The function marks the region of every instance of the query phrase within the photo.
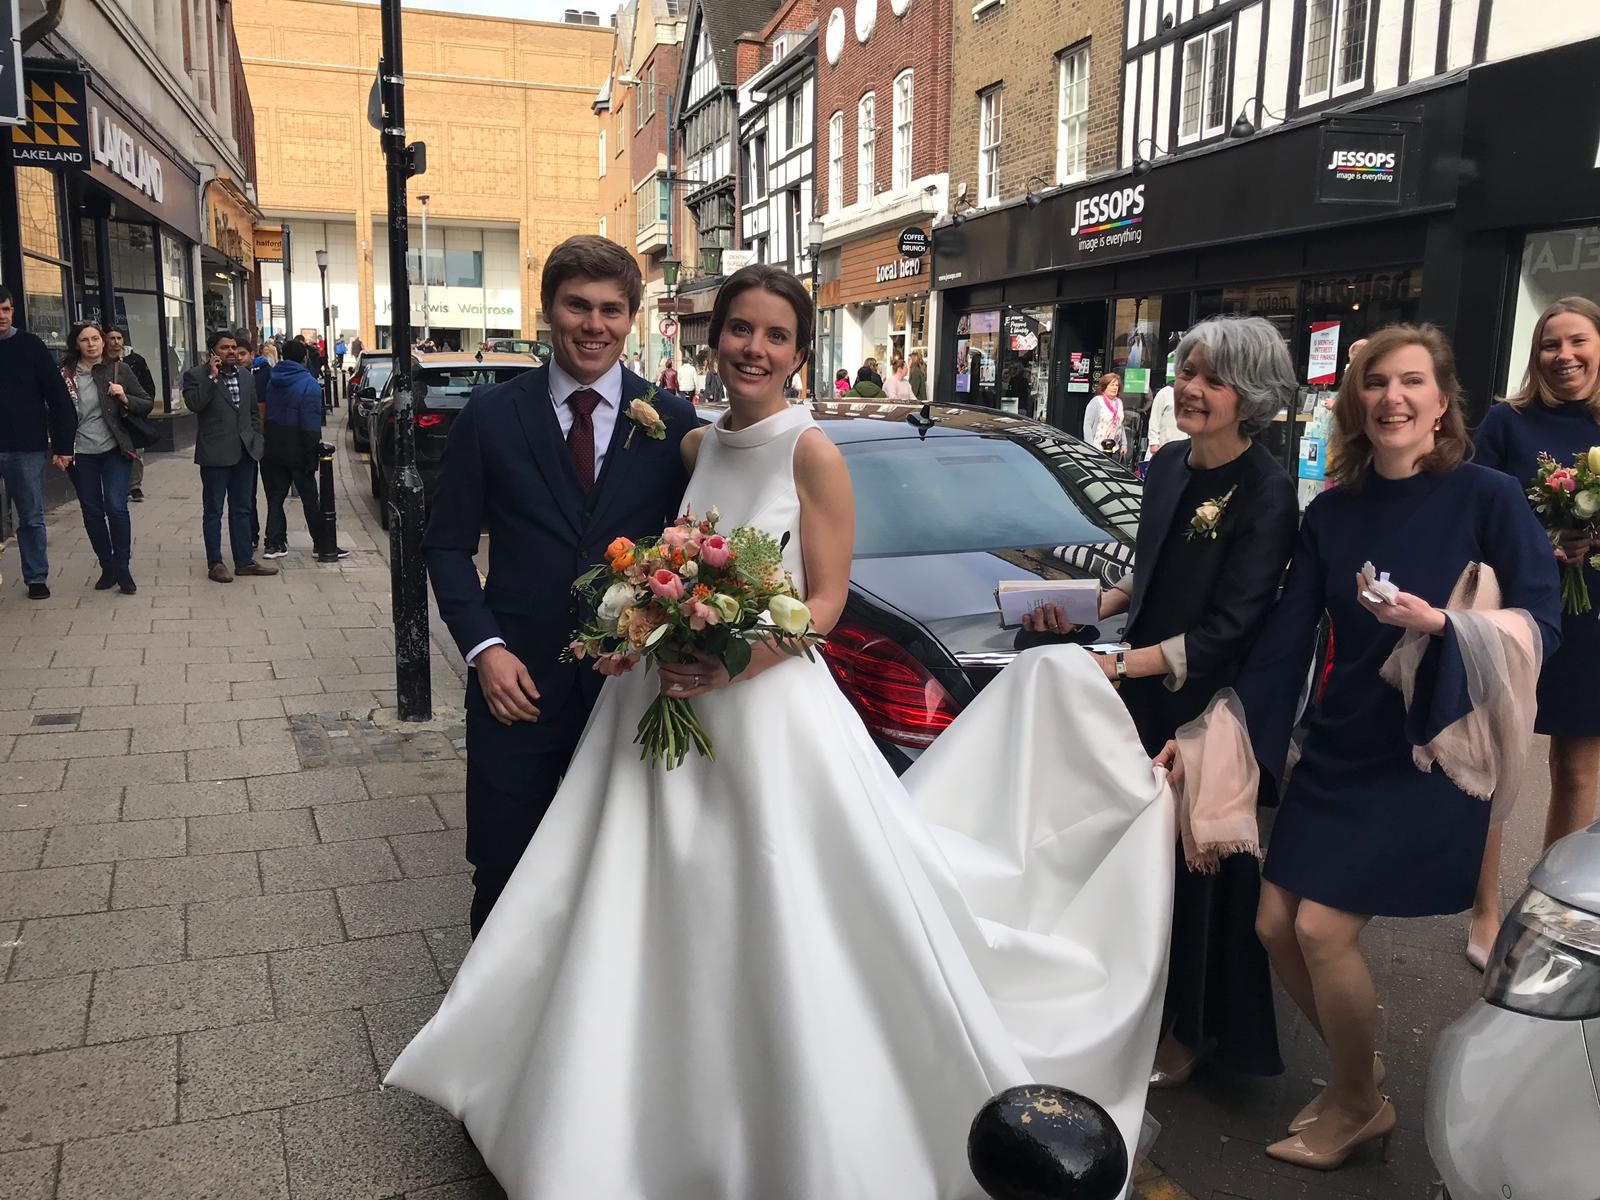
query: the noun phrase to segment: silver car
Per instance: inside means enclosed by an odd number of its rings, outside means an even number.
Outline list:
[[[1600,1194],[1600,919],[1600,827],[1599,823],[1552,846],[1531,876],[1529,888],[1504,925],[1489,962],[1482,998],[1441,1036],[1430,1074],[1426,1118],[1427,1142],[1448,1200],[1595,1200]]]

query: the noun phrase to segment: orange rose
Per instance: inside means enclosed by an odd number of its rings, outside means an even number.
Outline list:
[[[605,556],[608,561],[612,561],[626,554],[633,549],[634,543],[626,537],[618,537],[609,544],[605,552]]]
[[[614,571],[624,571],[634,565],[634,556],[631,550],[625,550],[615,558],[611,560],[610,565]]]

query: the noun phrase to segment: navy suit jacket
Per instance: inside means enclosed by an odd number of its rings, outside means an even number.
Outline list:
[[[672,393],[659,390],[652,401],[666,424],[666,439],[654,440],[635,428],[626,416],[627,405],[649,391],[650,383],[624,368],[620,411],[599,478],[587,494],[582,490],[552,402],[548,367],[540,367],[505,382],[476,389],[452,426],[438,479],[424,542],[425,560],[440,612],[463,655],[489,638],[500,637],[527,668],[540,692],[541,722],[524,727],[531,735],[555,725],[576,704],[578,721],[584,720],[603,680],[588,664],[561,662],[561,655],[579,624],[580,613],[570,585],[599,562],[612,538],[654,536],[676,516],[688,481],[679,449],[683,436],[699,424],[693,405]],[[473,560],[484,529],[490,537],[490,568],[482,586]]]

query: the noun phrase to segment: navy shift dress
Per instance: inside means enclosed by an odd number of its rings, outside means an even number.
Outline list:
[[[1293,894],[1346,912],[1404,917],[1458,912],[1472,906],[1491,806],[1460,791],[1441,770],[1419,771],[1411,751],[1470,710],[1463,667],[1451,628],[1435,639],[1423,661],[1411,712],[1378,672],[1403,632],[1378,621],[1357,602],[1355,576],[1368,559],[1398,587],[1442,608],[1467,564],[1476,560],[1495,568],[1507,607],[1526,609],[1542,630],[1546,655],[1559,641],[1559,587],[1549,567],[1550,546],[1517,484],[1501,473],[1467,463],[1449,472],[1388,481],[1372,472],[1359,492],[1340,487],[1317,496],[1306,512],[1285,588],[1237,683],[1258,761],[1273,779],[1281,778],[1299,694],[1307,678],[1318,621],[1326,611],[1334,627],[1335,661],[1274,826],[1262,877]]]
[[[1576,455],[1600,443],[1600,427],[1583,403],[1571,402],[1552,409],[1536,401],[1519,410],[1504,402],[1493,406],[1476,433],[1476,463],[1507,473],[1525,489],[1532,483],[1540,452],[1548,453],[1562,465],[1570,465]],[[1580,615],[1562,614],[1562,646],[1545,664],[1539,680],[1537,732],[1570,736],[1600,736],[1600,706],[1586,700],[1595,669],[1600,667],[1600,611]],[[1584,569],[1593,602],[1600,606],[1600,572],[1586,565]],[[1551,556],[1547,569],[1558,579],[1563,566]]]

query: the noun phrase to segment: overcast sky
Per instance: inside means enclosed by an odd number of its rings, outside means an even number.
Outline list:
[[[586,9],[600,13],[602,25],[606,23],[610,15],[618,6],[615,0],[403,0],[404,7],[463,13],[521,18],[536,20],[561,21],[565,10],[569,8]]]

